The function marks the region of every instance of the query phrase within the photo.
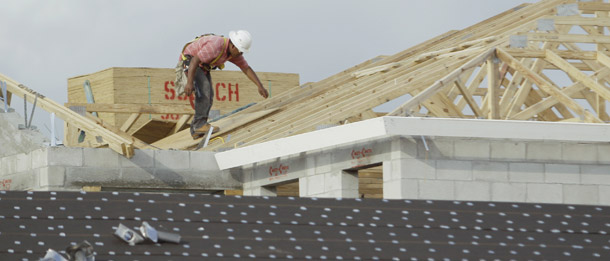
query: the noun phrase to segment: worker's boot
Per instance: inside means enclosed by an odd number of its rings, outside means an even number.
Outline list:
[[[212,134],[217,133],[220,129],[219,127],[213,126],[208,123],[206,123],[201,127],[197,129],[192,133],[192,137],[193,139],[197,139],[202,137],[206,135],[211,127],[214,127]]]

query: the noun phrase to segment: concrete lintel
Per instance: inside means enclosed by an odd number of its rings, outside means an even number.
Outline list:
[[[344,144],[354,143],[369,139],[380,139],[395,136],[426,136],[524,140],[553,141],[598,142],[610,142],[610,126],[603,124],[595,124],[556,122],[515,121],[493,120],[429,118],[407,117],[391,117],[387,116],[292,136],[219,153],[215,155],[220,169],[226,169],[314,150],[322,149]]]

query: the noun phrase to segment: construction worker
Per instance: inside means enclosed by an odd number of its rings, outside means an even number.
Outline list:
[[[194,140],[205,135],[212,126],[208,122],[208,115],[213,103],[214,94],[212,86],[210,70],[217,68],[223,68],[226,61],[229,61],[238,66],[247,77],[258,86],[258,93],[265,98],[268,98],[268,93],[253,70],[248,64],[242,54],[248,52],[251,46],[252,40],[250,33],[244,30],[230,31],[228,38],[215,35],[205,35],[197,39],[186,46],[183,51],[184,64],[196,69],[189,69],[186,73],[187,79],[184,91],[188,98],[194,91],[195,95],[195,114],[191,124],[190,132]],[[217,132],[219,128],[215,126],[213,132]]]

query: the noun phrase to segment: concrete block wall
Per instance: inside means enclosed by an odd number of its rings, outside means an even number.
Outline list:
[[[394,136],[327,148],[262,163],[255,163],[243,169],[245,195],[274,195],[273,186],[291,181],[299,180],[300,195],[308,197],[354,197],[357,193],[345,192],[357,186],[357,180],[344,175],[359,168],[383,164],[383,187],[384,199],[423,199],[526,202],[610,205],[610,144],[587,142],[468,138],[458,137],[423,137],[398,137]],[[271,171],[281,166],[288,167],[278,178]],[[263,192],[260,187],[267,188]]]
[[[220,171],[217,165],[212,152],[184,151],[167,151],[137,150],[134,156],[130,160],[109,149],[49,147],[28,152],[0,158],[0,189],[13,190],[79,190],[84,186],[98,186],[114,188],[169,189],[221,190],[241,188],[241,182],[227,171]]]
[[[609,158],[610,145],[603,143],[592,143],[515,140],[489,140],[440,137],[427,137],[428,151],[420,143],[417,147],[417,157],[402,156],[384,161],[384,198],[407,199],[459,200],[535,202],[548,203],[610,205],[610,163]]]

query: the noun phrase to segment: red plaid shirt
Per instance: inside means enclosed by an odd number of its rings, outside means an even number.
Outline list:
[[[202,37],[188,45],[184,51],[184,55],[190,55],[192,56],[197,55],[203,64],[208,64],[212,67],[217,66],[223,64],[227,61],[230,61],[241,69],[247,69],[249,65],[242,54],[237,57],[232,59],[228,51],[228,38],[226,46],[224,46],[224,38],[220,36],[212,35]],[[218,57],[222,53],[221,57],[213,64],[209,64]]]

